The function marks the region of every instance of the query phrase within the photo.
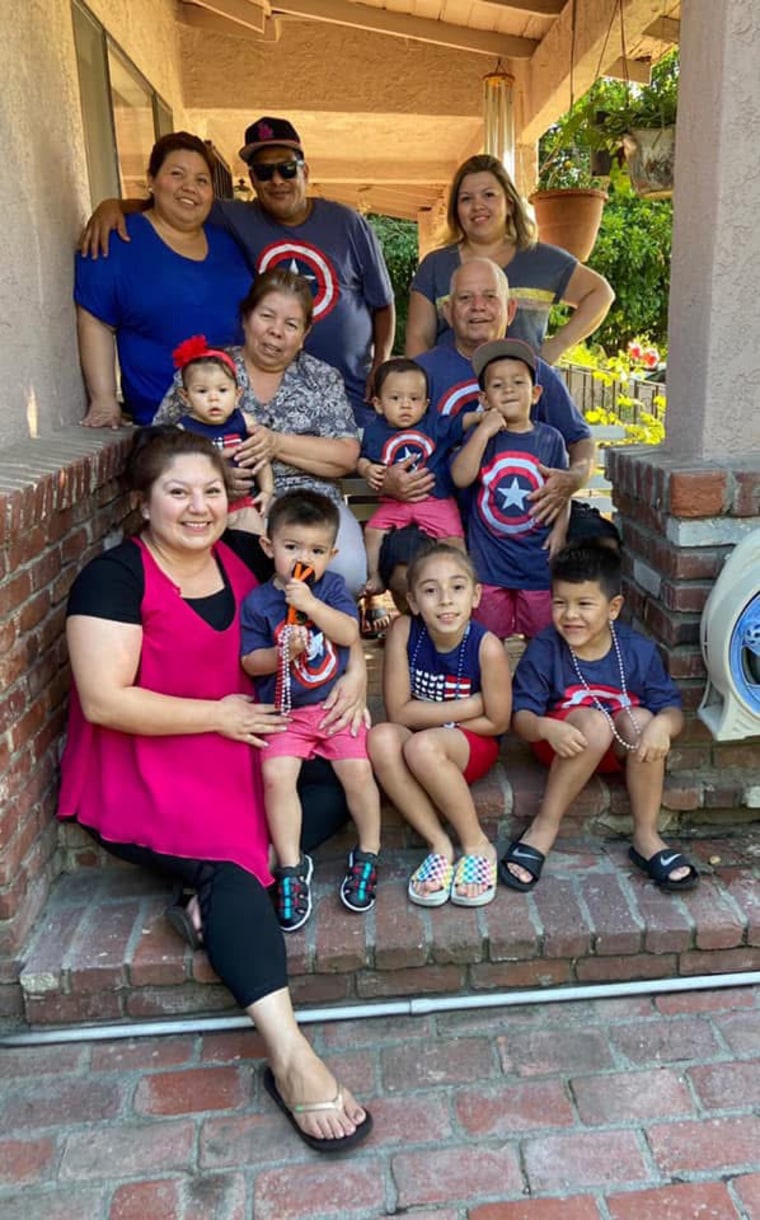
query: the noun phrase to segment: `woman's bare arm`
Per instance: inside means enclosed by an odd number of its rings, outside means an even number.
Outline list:
[[[435,306],[427,297],[416,291],[410,291],[409,305],[405,339],[405,356],[412,358],[429,350],[435,345],[437,330],[437,319]]]
[[[76,306],[77,332],[80,359],[89,398],[89,409],[82,422],[84,426],[118,428],[121,423],[121,409],[116,396],[115,349],[115,335],[112,329],[81,306]]]
[[[85,615],[71,615],[67,621],[66,634],[71,664],[82,710],[88,721],[117,731],[143,736],[165,736],[214,732],[231,739],[262,745],[258,734],[281,731],[285,722],[266,705],[257,704],[244,695],[233,693],[219,700],[209,700],[174,697],[135,686],[142,645],[143,633],[141,625],[120,623]]]

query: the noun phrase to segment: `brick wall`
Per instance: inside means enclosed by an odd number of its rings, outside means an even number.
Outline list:
[[[129,436],[69,428],[44,441],[29,441],[8,450],[0,461],[0,1016],[16,1009],[17,954],[46,899],[50,883],[58,869],[55,806],[58,764],[69,677],[64,637],[65,599],[74,577],[83,564],[100,551],[127,517],[130,505],[119,478],[129,446]]]
[[[706,674],[700,647],[701,611],[729,552],[751,531],[760,527],[760,455],[719,463],[685,463],[665,451],[638,446],[608,450],[607,468],[624,535],[624,574],[627,611],[634,625],[659,641],[668,669],[682,691],[687,717],[686,729],[675,745],[669,761],[670,773],[682,773],[682,784],[671,782],[666,798],[676,802],[672,808],[688,812],[691,824],[721,821],[719,810],[734,823],[758,818],[757,795],[760,778],[760,737],[735,743],[717,743],[695,714],[705,688]]]

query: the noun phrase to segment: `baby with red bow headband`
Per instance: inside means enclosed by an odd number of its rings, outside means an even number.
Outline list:
[[[178,421],[177,426],[206,437],[223,450],[234,450],[251,432],[245,416],[238,406],[242,390],[238,386],[236,365],[232,357],[223,350],[210,348],[204,335],[196,335],[184,341],[173,352],[174,365],[180,370],[182,381],[181,397],[188,410]],[[229,505],[229,525],[260,534],[264,533],[264,520],[274,492],[274,480],[271,464],[267,463],[256,473],[257,490]],[[234,454],[229,458],[234,464]]]

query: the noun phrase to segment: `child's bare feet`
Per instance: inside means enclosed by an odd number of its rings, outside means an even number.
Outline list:
[[[387,610],[374,604],[371,594],[365,594],[360,603],[360,625],[361,635],[365,638],[379,638],[391,627],[392,617]]]

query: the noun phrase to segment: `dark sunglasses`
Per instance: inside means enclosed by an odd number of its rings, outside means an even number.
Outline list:
[[[297,158],[282,162],[274,163],[250,163],[250,169],[256,181],[265,182],[272,181],[276,171],[283,180],[291,180],[295,178],[303,162]]]

